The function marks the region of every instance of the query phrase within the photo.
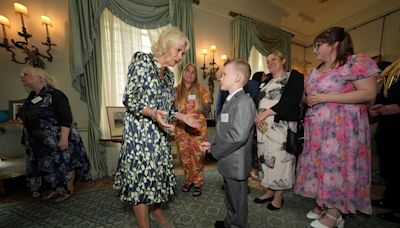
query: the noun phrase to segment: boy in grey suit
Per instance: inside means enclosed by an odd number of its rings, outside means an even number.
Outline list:
[[[221,78],[221,89],[229,91],[229,95],[227,98],[217,119],[215,137],[213,143],[203,142],[200,146],[202,150],[210,152],[214,158],[218,160],[218,170],[223,177],[228,206],[228,211],[224,221],[215,221],[215,227],[236,228],[245,228],[249,227],[247,219],[248,215],[247,193],[248,179],[251,169],[251,156],[252,140],[254,129],[253,124],[256,112],[255,106],[253,100],[243,91],[243,87],[249,79],[250,75],[250,66],[246,61],[238,59],[230,59],[224,65],[223,74]]]

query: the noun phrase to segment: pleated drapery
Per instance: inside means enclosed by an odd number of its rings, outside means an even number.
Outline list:
[[[72,85],[80,94],[81,99],[87,103],[89,117],[88,130],[88,140],[89,147],[87,151],[92,167],[91,172],[92,178],[96,179],[107,175],[107,169],[105,152],[101,150],[99,145],[100,127],[101,87],[101,51],[100,40],[99,19],[102,12],[105,7],[127,23],[138,28],[147,29],[157,28],[169,24],[176,25],[186,34],[190,41],[194,41],[194,36],[192,26],[192,19],[191,0],[92,0],[88,1],[78,0],[69,0],[70,39],[70,58],[72,78]],[[195,55],[194,42],[191,42],[190,53],[184,60],[183,64],[189,62],[194,63],[195,59]]]
[[[240,16],[236,16],[231,25],[231,36],[233,51],[233,56],[237,58],[241,58],[246,60],[250,57],[250,52],[253,46],[263,55],[266,56],[271,49],[278,49],[285,55],[286,59],[286,66],[288,71],[290,66],[291,52],[291,34],[282,30],[266,24],[244,17]]]

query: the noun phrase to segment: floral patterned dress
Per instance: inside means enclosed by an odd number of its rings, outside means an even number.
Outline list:
[[[71,171],[75,170],[75,179],[80,180],[89,180],[90,164],[81,138],[78,131],[76,123],[72,119],[71,111],[67,97],[63,92],[50,86],[45,86],[38,94],[31,92],[17,116],[24,122],[23,141],[26,148],[26,162],[27,166],[26,175],[26,183],[28,188],[32,193],[33,197],[39,197],[41,193],[47,190],[51,190],[61,195],[68,192],[67,185],[68,179],[67,174]],[[58,145],[60,138],[61,126],[69,127],[70,131],[68,141],[68,150],[59,150]]]
[[[355,213],[359,211],[371,215],[370,190],[370,132],[366,104],[320,103],[308,109],[305,116],[305,130],[304,134],[305,140],[303,153],[299,156],[295,188],[295,192],[306,197],[315,198],[318,205],[330,208],[336,208],[343,213]],[[307,94],[320,93],[344,93],[356,90],[353,81],[375,76],[379,71],[375,63],[365,55],[360,54],[347,57],[347,63],[340,67],[322,74],[316,69],[311,72],[305,83],[305,90]]]
[[[127,110],[124,119],[123,141],[115,179],[114,188],[119,190],[119,196],[121,200],[135,205],[143,203],[149,205],[160,203],[168,201],[169,195],[173,195],[176,181],[173,169],[171,145],[168,132],[159,126],[157,122],[149,117],[143,115],[142,112],[145,107],[162,110],[170,111],[166,121],[171,121],[176,112],[173,108],[175,96],[174,86],[174,75],[168,68],[162,69],[156,61],[153,55],[137,52],[133,57],[128,73],[128,82],[124,92],[123,103]],[[164,70],[164,76],[160,78],[159,74],[160,70]]]
[[[199,146],[201,142],[207,141],[207,126],[205,117],[200,111],[196,111],[196,104],[194,95],[189,95],[186,100],[184,109],[179,111],[184,114],[191,113],[198,113],[197,118],[200,122],[200,128],[196,129],[192,128],[188,126],[184,123],[178,121],[175,129],[175,139],[177,143],[180,157],[184,171],[185,177],[185,184],[189,185],[193,183],[197,187],[202,187],[204,183],[204,158],[205,154],[200,150]],[[204,86],[200,86],[201,100],[203,104],[209,104],[209,96],[207,91]]]
[[[289,127],[294,130],[297,126],[295,121],[284,121],[274,122],[274,116],[270,116],[266,118],[267,128],[262,131],[257,128],[257,138],[259,162],[260,169],[259,176],[262,185],[266,188],[270,188],[274,190],[283,190],[292,188],[294,180],[295,164],[295,159],[294,155],[287,153],[284,146],[286,142],[288,126]],[[288,81],[291,72],[284,72],[282,76],[278,78],[272,78],[266,85],[261,88],[260,93],[259,111],[271,108],[280,101],[284,88]]]

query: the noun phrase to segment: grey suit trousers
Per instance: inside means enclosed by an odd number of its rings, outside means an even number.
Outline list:
[[[227,215],[224,222],[226,227],[233,228],[249,228],[248,219],[248,202],[247,197],[248,197],[247,193],[248,189],[248,179],[242,180],[237,180],[224,177],[225,192],[227,197],[228,203],[228,210]]]

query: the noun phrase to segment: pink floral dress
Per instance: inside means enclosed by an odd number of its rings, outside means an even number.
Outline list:
[[[336,208],[343,213],[354,213],[358,211],[368,214],[372,213],[370,198],[370,132],[366,104],[320,103],[308,109],[305,118],[305,140],[303,153],[299,156],[295,188],[295,193],[311,198],[315,198],[318,205],[330,208]],[[324,73],[314,69],[305,82],[305,90],[307,94],[320,93],[344,93],[356,90],[353,81],[375,76],[379,71],[374,61],[365,55],[359,54],[348,57],[347,63],[340,67]]]

